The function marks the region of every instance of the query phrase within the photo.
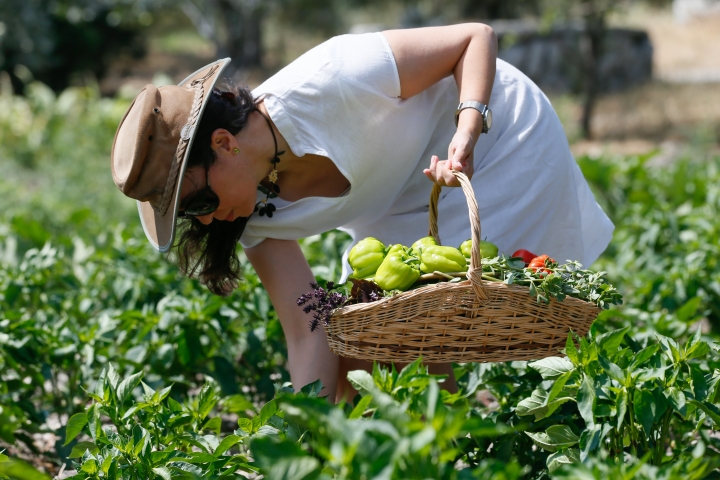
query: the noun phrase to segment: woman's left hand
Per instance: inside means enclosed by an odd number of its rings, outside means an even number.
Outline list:
[[[457,131],[454,136],[449,146],[447,160],[440,160],[436,155],[432,156],[429,168],[423,171],[428,178],[435,183],[441,186],[445,186],[456,187],[460,186],[459,180],[453,175],[452,171],[457,171],[465,173],[470,180],[474,171],[474,151],[475,141],[469,133],[462,131]]]

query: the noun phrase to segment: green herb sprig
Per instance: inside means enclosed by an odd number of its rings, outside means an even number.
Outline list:
[[[606,280],[606,272],[599,272],[583,269],[580,263],[572,261],[559,265],[550,261],[546,261],[545,271],[526,268],[523,260],[501,256],[489,259],[483,259],[483,276],[485,280],[525,286],[529,287],[529,294],[535,297],[539,303],[549,303],[551,297],[561,301],[566,297],[571,297],[594,303],[602,309],[607,309],[612,305],[622,304],[622,295],[611,285]]]

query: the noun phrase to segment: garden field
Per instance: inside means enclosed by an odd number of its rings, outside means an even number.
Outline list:
[[[284,365],[287,359],[281,325],[256,275],[248,265],[241,286],[227,298],[214,297],[196,281],[181,277],[172,263],[149,247],[138,221],[134,203],[117,192],[109,173],[109,151],[115,129],[131,98],[100,98],[95,88],[71,88],[58,95],[40,83],[29,85],[26,97],[12,96],[0,77],[0,194],[4,204],[0,210],[0,478],[35,480],[55,478],[145,480],[243,478],[290,479],[687,479],[720,478],[720,267],[720,158],[699,154],[664,165],[653,164],[653,152],[640,156],[577,159],[601,204],[617,225],[613,242],[595,265],[624,296],[624,304],[602,312],[585,338],[568,338],[564,354],[538,361],[454,365],[460,391],[455,395],[443,390],[443,377],[429,375],[420,361],[399,371],[376,367],[373,373],[350,372],[350,380],[360,393],[352,404],[333,405],[319,396],[317,382],[294,392]],[[341,253],[350,240],[340,231],[302,240],[302,246],[318,278],[338,279]]]

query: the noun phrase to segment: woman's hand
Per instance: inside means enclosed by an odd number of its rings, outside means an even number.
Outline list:
[[[459,180],[453,175],[452,171],[457,171],[465,173],[470,180],[474,172],[474,149],[476,141],[470,134],[464,131],[457,131],[454,136],[449,146],[448,153],[448,160],[441,160],[435,155],[431,157],[430,166],[423,171],[429,179],[440,186],[445,186],[456,187],[460,186]]]

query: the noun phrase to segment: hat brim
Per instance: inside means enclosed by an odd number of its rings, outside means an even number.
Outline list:
[[[137,201],[139,214],[143,228],[147,238],[154,248],[161,252],[168,252],[171,248],[175,237],[180,193],[189,155],[193,144],[198,125],[196,124],[192,129],[186,150],[179,168],[178,178],[167,210],[163,216],[155,211],[149,202]],[[177,85],[182,86],[196,79],[204,77],[212,67],[218,66],[217,70],[203,82],[205,93],[197,122],[200,122],[212,90],[225,68],[230,63],[230,58],[224,58],[207,65],[190,75]]]

